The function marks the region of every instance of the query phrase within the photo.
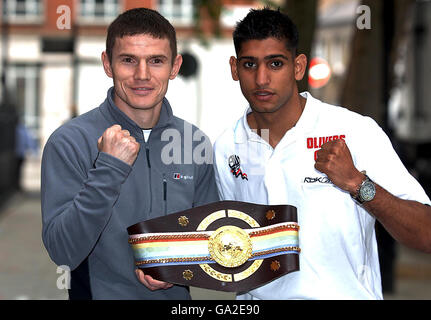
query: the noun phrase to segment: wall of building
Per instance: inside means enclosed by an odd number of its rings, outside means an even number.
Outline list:
[[[35,75],[35,79],[26,82],[30,85],[38,86],[30,111],[24,108],[25,117],[30,129],[39,140],[42,148],[52,131],[76,114],[81,114],[97,106],[104,101],[108,89],[112,84],[112,80],[105,75],[101,62],[100,56],[105,47],[105,38],[108,21],[87,21],[79,17],[80,1],[70,0],[44,0],[43,18],[36,20],[22,21],[18,23],[10,22],[8,30],[8,49],[7,56],[8,68],[12,70],[9,75],[16,73],[15,69],[30,69]],[[237,83],[232,80],[230,75],[229,58],[234,52],[231,36],[231,32],[236,20],[241,18],[256,1],[226,1],[226,6],[221,17],[224,37],[220,38],[210,37],[205,46],[193,32],[194,25],[174,25],[177,29],[179,53],[188,52],[197,59],[199,67],[197,74],[189,78],[179,76],[170,83],[167,96],[171,103],[175,114],[202,128],[214,141],[225,127],[241,116],[247,103],[242,96]],[[47,52],[44,48],[44,38],[60,42],[69,40],[75,37],[75,52]],[[157,8],[157,0],[121,0],[120,11],[139,6]],[[62,28],[58,25],[64,22],[64,6],[70,9],[71,27]],[[18,90],[16,77],[9,77],[9,82]]]

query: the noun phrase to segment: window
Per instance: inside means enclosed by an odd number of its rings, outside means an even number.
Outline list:
[[[192,24],[193,20],[193,16],[194,10],[193,0],[159,0],[158,11],[167,19],[174,24],[179,24],[188,25]]]
[[[39,95],[40,66],[32,64],[12,64],[7,67],[7,82],[8,88],[15,98],[15,101],[18,113],[21,117],[26,127],[32,132],[34,137],[38,137],[38,130],[40,126]]]
[[[12,22],[33,22],[42,20],[42,13],[43,9],[42,4],[42,0],[3,0],[2,3],[3,11],[3,15],[6,20]]]
[[[111,21],[116,18],[119,13],[119,0],[81,0],[80,3],[80,17],[81,21],[86,22],[105,22],[107,23]]]

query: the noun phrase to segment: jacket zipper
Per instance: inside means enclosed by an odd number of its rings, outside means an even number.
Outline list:
[[[148,168],[151,168],[151,165],[149,155],[149,149],[147,145],[145,146],[146,150],[146,155]]]
[[[149,149],[148,145],[145,141],[145,146],[147,162],[148,167],[149,171],[149,180],[150,200],[150,213],[152,213],[152,190],[151,167],[149,151]]]
[[[167,183],[166,176],[167,175],[163,174],[163,195],[164,211],[165,216],[167,213]]]

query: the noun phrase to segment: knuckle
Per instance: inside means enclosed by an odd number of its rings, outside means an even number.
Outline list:
[[[327,158],[329,163],[332,163],[334,160],[335,162],[336,156],[335,152],[331,154],[328,154]]]
[[[110,128],[106,129],[105,133],[111,134],[115,134],[118,130],[118,126],[117,128],[115,124],[114,126],[108,127]]]

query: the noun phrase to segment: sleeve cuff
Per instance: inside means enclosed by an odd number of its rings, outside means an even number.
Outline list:
[[[103,152],[99,152],[98,158],[96,159],[95,166],[97,168],[99,163],[110,167],[122,173],[127,176],[131,171],[132,170],[132,166],[131,166],[125,162],[107,153]]]

